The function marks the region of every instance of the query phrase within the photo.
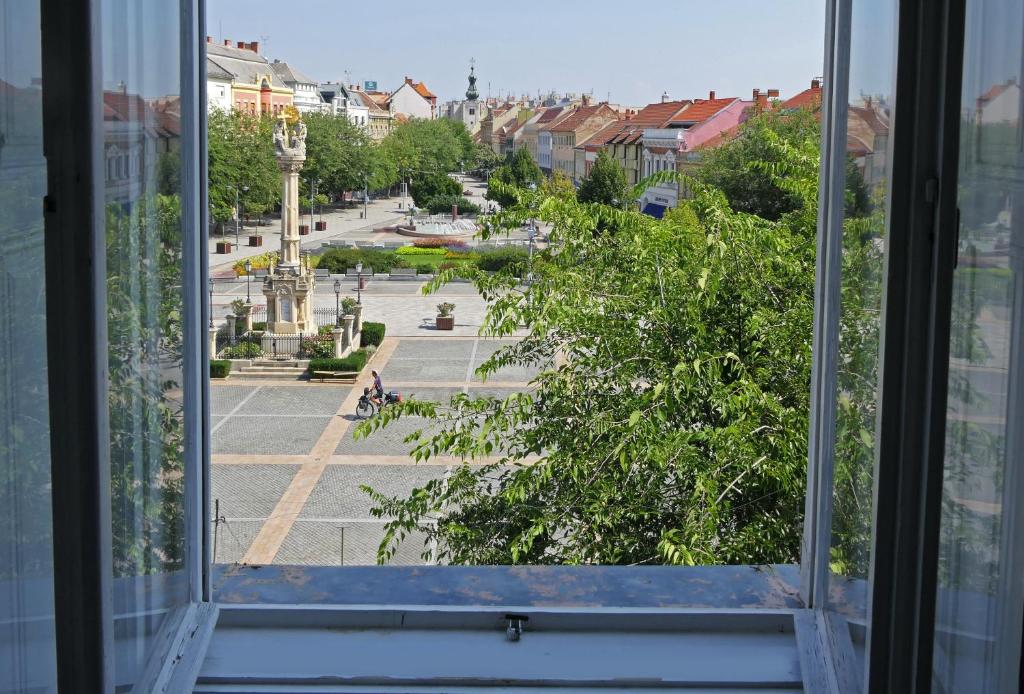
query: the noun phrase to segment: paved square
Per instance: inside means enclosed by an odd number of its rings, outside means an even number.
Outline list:
[[[303,518],[334,519],[341,518],[374,519],[369,510],[373,505],[371,497],[360,489],[360,485],[366,485],[379,492],[390,496],[407,495],[414,489],[424,487],[430,480],[443,478],[447,470],[446,466],[430,465],[333,465],[327,467],[299,515]]]
[[[256,537],[263,524],[263,520],[255,521],[240,521],[229,519],[212,527],[211,532],[216,532],[216,545],[212,563],[228,564],[240,562]]]
[[[466,378],[469,365],[468,357],[464,359],[402,360],[391,362],[379,369],[381,375],[391,382],[397,383],[406,382],[436,382],[440,383],[463,382]]]
[[[292,527],[275,559],[276,564],[333,566],[342,565],[375,565],[378,548],[384,534],[384,524],[380,522],[366,523],[309,521],[300,519]],[[424,535],[415,534],[406,538],[400,545],[394,557],[389,561],[388,565],[422,565],[426,563],[421,556],[424,549]]]
[[[252,519],[260,519],[268,517],[275,507],[279,499],[292,480],[299,466],[295,465],[240,464],[236,465],[213,465],[211,471],[211,506],[215,500],[219,500],[219,512],[229,518]]]
[[[337,413],[341,404],[350,391],[352,387],[321,387],[303,388],[292,386],[264,386],[238,409],[237,415],[266,415],[271,414],[294,415],[318,415],[331,416]]]
[[[467,361],[471,358],[476,340],[471,339],[449,340],[441,338],[431,338],[429,339],[404,339],[400,341],[387,364],[392,365],[398,361],[413,360],[418,362],[438,359],[456,360],[463,359]]]
[[[348,430],[341,440],[335,452],[336,455],[347,455],[406,456],[416,447],[417,442],[404,442],[405,437],[422,429],[421,441],[428,439],[437,428],[431,426],[431,420],[418,417],[403,417],[391,422],[386,426],[373,432],[367,437],[356,440],[353,436],[354,427]]]
[[[216,454],[287,455],[308,455],[332,418],[327,416],[281,417],[246,417],[234,416],[221,423],[217,431],[212,434],[212,452]]]
[[[243,401],[248,396],[260,386],[244,385],[223,385],[217,384],[211,386],[211,415],[225,415],[229,413]]]

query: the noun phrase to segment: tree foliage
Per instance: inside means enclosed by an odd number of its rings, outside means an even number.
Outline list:
[[[428,202],[432,199],[440,196],[451,197],[462,197],[463,188],[460,183],[445,173],[433,173],[429,174],[421,174],[414,177],[410,186],[410,193],[416,205],[420,207],[426,207]]]
[[[416,174],[446,173],[458,170],[474,160],[475,148],[470,134],[463,123],[448,119],[425,120],[414,119],[396,125],[392,132],[380,143],[379,158],[372,179],[374,188],[385,188],[402,181],[408,182]]]
[[[273,150],[272,137],[273,123],[271,119],[236,111],[212,110],[208,117],[208,154],[209,198],[213,220],[222,223],[234,218],[236,190],[248,185],[249,191],[239,193],[240,202],[251,211],[256,205],[265,211],[280,203],[280,175]]]
[[[784,113],[776,110],[767,110],[756,115],[745,123],[741,133],[726,145],[706,151],[698,176],[700,180],[721,190],[734,210],[749,213],[773,221],[780,219],[783,215],[799,208],[803,204],[799,196],[789,191],[762,167],[754,166],[755,161],[766,164],[781,163],[775,142],[780,138],[807,147],[820,147],[820,127],[810,109]]]
[[[430,287],[435,288],[457,273],[471,277],[489,305],[482,333],[506,338],[525,327],[525,338],[497,351],[479,370],[485,377],[509,366],[540,371],[530,391],[501,398],[457,395],[444,404],[409,400],[360,425],[356,435],[366,436],[395,419],[415,415],[434,419],[431,433],[414,433],[416,460],[447,454],[473,462],[401,499],[364,487],[387,526],[378,559],[384,561],[413,533],[425,537],[424,552],[442,562],[483,564],[528,563],[684,564],[797,562],[804,497],[811,347],[818,155],[816,142],[783,134],[764,139],[764,159],[744,161],[798,204],[773,221],[732,209],[721,192],[697,181],[690,183],[697,197],[661,221],[633,211],[498,184],[499,193],[511,193],[515,203],[495,216],[487,233],[516,228],[533,215],[551,224],[551,244],[534,259],[532,283],[519,282],[527,257],[491,275],[460,267],[441,274]],[[601,224],[614,224],[617,234],[594,234]]]
[[[367,184],[375,169],[373,159],[376,152],[364,130],[353,124],[344,116],[321,113],[308,113],[303,115],[303,120],[307,127],[306,150],[308,155],[300,175],[304,194],[308,198],[309,193],[307,179],[320,179],[319,190],[337,195],[349,190],[361,190]]]
[[[487,199],[497,202],[504,207],[513,206],[516,202],[516,197],[512,192],[503,189],[502,185],[515,188],[522,189],[539,186],[544,178],[543,173],[534,161],[528,151],[521,148],[507,158],[506,163],[494,170],[489,179],[488,191],[486,195]],[[501,185],[494,186],[495,181]]]
[[[581,202],[594,203],[621,208],[631,202],[629,189],[623,169],[610,155],[606,150],[602,149],[598,153],[597,158],[587,176],[583,179],[578,194],[578,198]]]

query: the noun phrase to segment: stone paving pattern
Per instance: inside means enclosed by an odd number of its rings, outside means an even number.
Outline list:
[[[380,370],[386,389],[444,404],[455,392],[502,397],[525,389],[534,372],[508,368],[489,380],[500,385],[481,384],[472,369],[508,341],[449,336],[390,339],[356,386],[312,383],[215,383],[211,385],[213,462],[211,499],[219,499],[224,522],[217,523],[217,563],[239,562],[251,550],[268,518],[283,511],[278,506],[287,489],[299,482],[298,471],[308,464],[323,466],[298,510],[277,518],[287,531],[276,550],[269,550],[275,564],[315,565],[374,564],[384,522],[370,516],[371,500],[359,487],[364,484],[390,496],[404,495],[434,479],[443,478],[451,468],[447,463],[420,465],[407,456],[413,445],[402,440],[427,422],[419,418],[402,419],[357,441],[352,435],[357,419],[345,410],[366,384],[370,367]],[[423,564],[423,536],[405,540],[391,564]],[[342,557],[342,527],[345,537]]]

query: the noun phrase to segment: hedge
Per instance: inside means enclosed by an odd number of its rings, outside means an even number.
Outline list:
[[[436,247],[432,248],[412,246],[404,246],[399,248],[395,251],[397,255],[408,256],[430,256],[434,255],[443,256],[448,252],[444,247]]]
[[[453,206],[457,205],[459,214],[468,215],[474,215],[480,213],[480,207],[464,197],[456,195],[441,195],[430,198],[424,207],[431,214],[450,214]]]
[[[346,357],[339,359],[330,358],[318,359],[311,359],[309,363],[309,373],[311,374],[316,371],[360,372],[364,367],[368,357],[366,353],[362,350],[357,350]]]
[[[355,268],[356,264],[361,262],[365,270],[371,270],[375,273],[385,273],[396,267],[410,267],[409,263],[395,253],[371,249],[344,248],[327,250],[319,259],[318,267],[327,269],[333,274],[343,274],[347,269]]]
[[[253,340],[255,341],[241,340],[236,345],[225,348],[222,352],[222,356],[227,359],[250,359],[263,356],[262,344],[262,340]]]
[[[379,346],[384,338],[385,332],[385,324],[376,322],[363,322],[361,334],[361,347],[374,346]]]
[[[528,252],[524,249],[513,247],[508,247],[480,253],[477,264],[480,269],[486,271],[498,271],[503,270],[510,265],[520,263],[524,267],[528,259]]]
[[[231,362],[227,360],[210,360],[210,378],[226,378],[230,372],[231,368]]]

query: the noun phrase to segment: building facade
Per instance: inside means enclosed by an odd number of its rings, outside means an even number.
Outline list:
[[[402,114],[409,118],[432,119],[437,118],[437,97],[421,82],[417,82],[406,76],[404,83],[390,95],[388,102],[390,111],[394,114]]]
[[[259,42],[239,42],[233,47],[228,39],[221,45],[213,43],[212,38],[207,37],[208,75],[212,65],[231,76],[231,107],[236,110],[250,113],[275,116],[294,103],[294,91],[282,82],[268,60],[259,53]]]
[[[577,176],[575,148],[578,142],[582,143],[610,123],[619,119],[620,115],[605,103],[590,105],[585,102],[567,117],[552,125],[549,129],[552,137],[551,171],[560,171],[578,184],[585,173],[581,170]]]
[[[293,90],[293,104],[300,113],[320,112],[325,110],[326,105],[320,94],[318,83],[294,67],[285,62],[274,60],[270,65],[276,75],[284,85]]]

